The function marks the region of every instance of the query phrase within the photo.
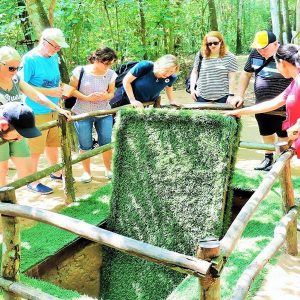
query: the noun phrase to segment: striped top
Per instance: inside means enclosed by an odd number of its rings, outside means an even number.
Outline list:
[[[207,58],[203,57],[200,71],[199,76],[196,83],[197,85],[196,94],[209,101],[217,100],[229,94],[229,78],[228,74],[232,72],[236,72],[238,69],[237,61],[235,56],[229,52],[222,58]],[[193,69],[197,69],[199,62],[199,51],[195,57]]]
[[[108,69],[104,75],[95,75],[88,72],[87,66],[83,66],[84,70],[79,91],[85,95],[88,95],[95,92],[104,92],[108,90],[109,84],[116,80],[117,75],[114,70]],[[77,114],[86,113],[98,110],[107,110],[111,108],[109,102],[110,101],[82,101],[76,98],[76,102],[72,109],[73,114]],[[73,71],[73,76],[77,79],[79,79],[80,73],[82,66],[77,66]]]
[[[267,60],[261,56],[256,49],[253,49],[250,54],[244,68],[244,71],[250,73],[255,73],[254,92],[255,90],[256,103],[258,103],[275,98],[277,96],[283,92],[289,85],[291,83],[291,79],[287,79],[283,77],[277,69],[276,64],[273,57],[268,64],[260,71],[257,74],[256,70],[263,65]]]

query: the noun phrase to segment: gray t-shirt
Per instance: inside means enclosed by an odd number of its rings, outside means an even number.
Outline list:
[[[95,92],[104,92],[108,90],[109,84],[115,81],[117,75],[114,71],[110,69],[103,75],[95,75],[90,73],[87,66],[84,66],[84,71],[81,82],[79,91],[85,95],[88,95]],[[82,101],[77,99],[75,104],[72,109],[73,114],[77,114],[86,113],[98,110],[107,110],[111,108],[109,102],[110,101]],[[81,67],[83,66],[79,66],[74,69],[72,73],[75,78],[79,79]]]
[[[17,75],[12,78],[13,84],[13,86],[11,90],[9,91],[5,90],[0,87],[0,105],[6,104],[6,103],[15,101],[20,102],[22,102],[22,94],[19,87],[19,78]]]
[[[207,58],[203,57],[201,65],[200,73],[196,83],[197,87],[196,92],[197,96],[200,96],[207,100],[217,100],[229,94],[229,78],[228,74],[231,72],[236,72],[238,69],[237,61],[235,56],[229,52],[222,58]],[[198,67],[199,63],[199,51],[195,57],[194,65],[194,69]]]

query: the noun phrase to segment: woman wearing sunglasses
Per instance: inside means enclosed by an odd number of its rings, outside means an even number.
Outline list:
[[[293,80],[284,92],[272,100],[266,101],[253,106],[242,109],[232,110],[234,111],[225,112],[225,115],[235,116],[239,117],[243,115],[254,115],[254,114],[267,112],[275,110],[284,105],[286,106],[287,116],[286,120],[282,123],[282,129],[287,130],[290,140],[295,140],[294,145],[298,158],[300,158],[300,136],[299,132],[300,128],[300,60],[300,47],[292,44],[287,44],[279,47],[274,57],[278,71],[286,78],[293,78]]]
[[[209,102],[226,103],[228,98],[234,96],[235,88],[235,78],[238,67],[236,58],[233,54],[229,52],[225,43],[224,38],[220,32],[216,31],[211,31],[204,36],[200,51],[196,54],[193,68],[190,79],[191,91],[192,100],[199,102]]]
[[[18,52],[13,48],[5,46],[0,48],[0,106],[12,102],[22,102],[22,93],[28,96],[38,103],[57,111],[69,117],[69,112],[62,109],[60,107],[53,103],[46,97],[28,84],[17,75],[17,71],[21,69],[20,64],[21,58]],[[11,158],[15,164],[19,178],[30,174],[30,164],[29,159],[30,155],[27,140],[19,136],[18,140],[8,143],[0,145],[0,186],[6,185],[6,177],[8,170],[8,159]]]

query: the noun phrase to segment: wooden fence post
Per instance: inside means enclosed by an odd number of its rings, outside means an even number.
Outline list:
[[[285,165],[279,178],[281,186],[282,193],[283,207],[284,214],[287,214],[291,208],[295,206],[295,202],[293,186],[291,176],[291,171],[290,160],[288,160]],[[294,256],[298,255],[297,242],[297,218],[290,222],[287,228],[287,238],[286,236],[287,253]],[[289,143],[285,142],[281,142],[275,144],[277,152],[281,152],[286,151],[289,147]]]
[[[61,138],[62,160],[64,166],[63,170],[64,188],[66,200],[66,203],[70,203],[74,202],[75,198],[74,184],[73,179],[72,167],[71,146],[72,132],[70,128],[71,125],[72,127],[72,123],[67,121],[66,117],[63,115],[59,115],[58,119],[59,121],[59,125],[61,129],[61,134],[62,134]]]
[[[19,282],[20,278],[19,265],[20,267],[20,233],[19,222],[18,218],[9,216],[2,214],[1,217],[3,232],[2,258],[1,267],[1,276],[5,279],[17,282]],[[0,201],[6,203],[10,203],[15,204],[16,202],[15,192],[14,188],[10,187],[4,187],[0,189]],[[8,292],[4,290],[4,300],[18,300],[22,298],[20,298],[12,293]]]
[[[200,294],[200,300],[221,300],[220,287],[220,277],[215,277],[210,273],[203,278],[200,278],[199,281],[201,289]],[[197,251],[197,257],[205,260],[210,262],[212,258],[217,258],[220,254],[220,243],[218,240],[212,239],[211,240],[207,239],[200,242]]]

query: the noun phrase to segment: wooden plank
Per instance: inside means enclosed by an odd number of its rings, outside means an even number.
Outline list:
[[[195,258],[197,257],[188,256],[161,248],[139,241],[99,228],[82,221],[66,216],[28,206],[8,204],[0,203],[0,213],[12,216],[17,216],[43,222],[61,228],[79,235],[93,241],[100,243],[118,250],[147,260],[159,264],[163,265],[176,271],[193,275],[198,277],[205,276],[210,270],[212,263]]]

